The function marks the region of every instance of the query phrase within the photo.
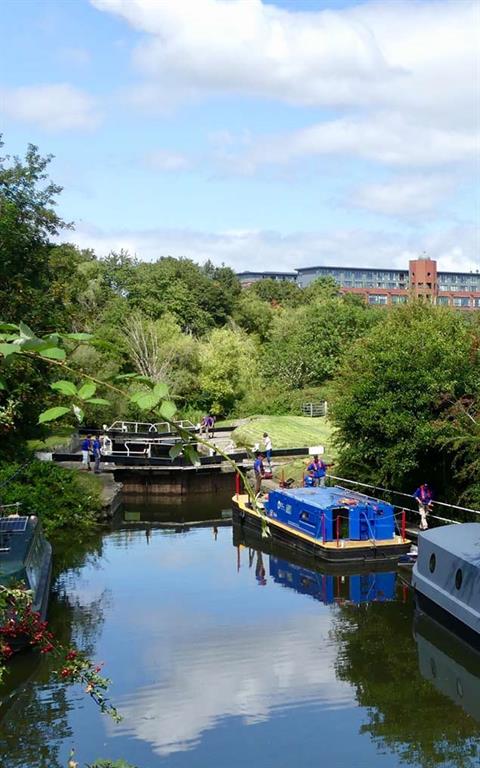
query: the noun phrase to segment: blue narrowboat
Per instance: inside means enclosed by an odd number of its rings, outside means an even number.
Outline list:
[[[384,501],[338,487],[321,488],[277,489],[270,492],[264,501],[264,509],[254,509],[247,495],[239,494],[233,497],[234,517],[241,525],[261,531],[267,529],[272,538],[294,549],[330,562],[357,562],[368,563],[382,561],[396,560],[410,549],[411,543],[397,529],[393,506]]]

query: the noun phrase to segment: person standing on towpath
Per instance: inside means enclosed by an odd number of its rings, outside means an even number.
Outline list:
[[[263,435],[263,438],[265,449],[266,458],[269,468],[270,473],[272,469],[271,461],[272,453],[272,442],[270,437],[266,431]]]
[[[420,530],[427,530],[428,526],[427,517],[432,507],[433,494],[427,483],[423,483],[414,492],[413,496],[417,501],[420,514]]]
[[[86,471],[90,471],[91,467],[90,466],[90,461],[91,439],[91,435],[89,435],[81,442],[82,458],[82,465]]]

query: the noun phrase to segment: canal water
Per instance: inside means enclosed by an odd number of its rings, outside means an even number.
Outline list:
[[[311,563],[253,540],[247,541],[228,523],[229,501],[218,496],[210,500],[188,499],[176,504],[151,507],[128,504],[117,527],[84,547],[59,554],[49,617],[54,630],[65,641],[72,640],[105,665],[104,671],[112,680],[110,693],[124,719],[117,725],[101,714],[78,686],[59,684],[50,659],[27,654],[15,659],[6,686],[0,690],[0,765],[4,768],[65,768],[72,746],[80,766],[99,758],[122,759],[140,768],[235,768],[258,764],[265,768],[315,767],[344,768],[444,767],[471,768],[480,764],[480,658],[425,618],[416,617],[408,588],[397,572],[337,573],[315,570]]]

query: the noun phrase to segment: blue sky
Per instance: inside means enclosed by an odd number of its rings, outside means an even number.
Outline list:
[[[2,4],[2,49],[0,53],[0,124],[8,153],[22,153],[28,141],[55,155],[50,173],[64,187],[59,206],[64,218],[77,222],[73,240],[102,254],[122,246],[149,260],[168,254],[226,263],[237,269],[288,268],[318,263],[401,266],[424,250],[438,260],[442,269],[479,269],[479,57],[475,31],[480,21],[480,5],[469,0],[386,0],[364,4],[342,0],[118,0],[4,0]]]

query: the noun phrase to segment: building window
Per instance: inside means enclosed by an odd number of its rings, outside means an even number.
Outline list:
[[[470,301],[468,297],[454,297],[452,301],[454,306],[466,307],[470,306]]]
[[[398,295],[393,295],[391,298],[392,303],[395,304],[402,304],[407,302],[407,298],[406,296]]]
[[[439,296],[436,301],[437,305],[448,305],[449,303],[449,297],[445,296]]]
[[[368,303],[371,304],[375,304],[386,305],[388,301],[388,297],[385,295],[377,294],[373,294],[368,296]]]
[[[479,307],[480,309],[480,298],[474,298],[473,301],[473,306],[475,307]]]

